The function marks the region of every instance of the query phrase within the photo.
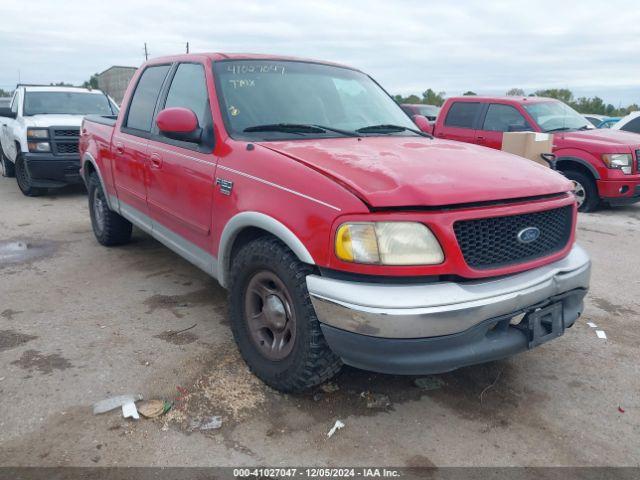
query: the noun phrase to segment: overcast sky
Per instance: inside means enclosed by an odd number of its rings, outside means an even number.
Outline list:
[[[420,0],[347,0],[316,2],[301,0],[125,0],[49,0],[1,0],[0,5],[0,88],[13,88],[19,79],[26,83],[70,82],[76,84],[112,65],[141,65],[146,41],[151,57],[182,52],[188,40],[192,52],[207,51],[274,53],[336,61],[358,67],[374,76],[391,93],[419,93],[430,87],[453,96],[469,89],[481,93],[502,93],[514,86],[528,91],[545,87],[568,87],[580,95],[598,95],[614,105],[640,102],[640,7],[637,1],[598,0],[562,1],[534,1],[458,0],[453,2]]]

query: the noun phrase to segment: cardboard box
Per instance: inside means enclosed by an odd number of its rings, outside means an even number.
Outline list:
[[[553,147],[553,135],[547,133],[531,132],[506,132],[503,134],[502,151],[521,156],[534,161],[548,167],[549,163],[542,159],[540,155],[552,153]]]

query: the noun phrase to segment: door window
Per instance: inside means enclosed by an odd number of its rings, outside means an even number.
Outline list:
[[[210,124],[210,110],[204,70],[203,66],[199,64],[188,63],[184,63],[179,65],[174,76],[166,98],[164,108],[179,107],[187,108],[193,111],[198,118],[198,122],[201,127]]]
[[[640,133],[640,117],[636,117],[636,118],[630,121],[625,125],[621,127],[621,131],[622,130],[635,133]]]
[[[169,65],[149,66],[142,74],[138,83],[130,104],[126,121],[126,127],[137,130],[148,132],[151,130],[152,123],[155,107],[162,85],[170,67]]]
[[[445,126],[470,129],[474,128],[474,122],[481,104],[476,102],[454,102],[450,108],[445,121]]]
[[[513,107],[509,105],[499,104],[490,104],[487,111],[482,129],[486,131],[496,131],[500,132],[521,131],[531,130],[531,128],[522,115]]]

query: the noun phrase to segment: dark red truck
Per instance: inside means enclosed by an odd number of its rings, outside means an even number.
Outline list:
[[[118,117],[87,117],[81,128],[82,175],[88,186],[91,221],[97,241],[107,246],[128,242],[134,224],[218,280],[228,290],[233,334],[246,363],[265,383],[284,391],[300,391],[334,376],[343,362],[357,367],[394,374],[433,374],[513,355],[559,336],[579,318],[590,279],[590,259],[575,242],[576,205],[571,183],[556,172],[518,157],[472,145],[435,139],[419,130],[386,92],[366,74],[351,68],[322,62],[256,55],[201,54],[159,58],[143,65],[132,80]]]
[[[427,130],[439,138],[477,144],[501,150],[503,133],[510,131],[532,131],[553,133],[553,152],[557,158],[557,168],[568,178],[573,181],[580,211],[593,211],[603,202],[612,205],[625,205],[640,201],[640,136],[632,133],[608,129],[596,129],[582,116],[565,104],[557,100],[543,97],[493,97],[467,96],[447,99],[432,128]]]

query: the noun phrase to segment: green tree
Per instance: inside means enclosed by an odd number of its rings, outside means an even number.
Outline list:
[[[519,88],[510,88],[506,93],[507,96],[525,96],[525,92],[523,89]]]
[[[59,82],[55,82],[57,83],[52,82],[51,81],[50,86],[68,86],[72,87],[73,85],[69,83],[67,83],[63,81]]]
[[[573,93],[568,89],[545,89],[543,90],[538,90],[535,92],[535,96],[548,97],[560,100],[570,105],[573,101]]]
[[[478,94],[472,91],[468,91],[464,93],[463,92],[463,96],[475,96]]]
[[[1,88],[0,89],[0,97],[8,97],[12,96],[13,92],[14,91],[8,91]]]
[[[442,92],[437,93],[429,87],[422,95],[422,101],[421,103],[433,105],[440,106],[444,103],[444,97],[446,93]]]
[[[86,88],[98,89],[98,73],[92,74],[89,80],[84,82],[82,86]]]

